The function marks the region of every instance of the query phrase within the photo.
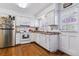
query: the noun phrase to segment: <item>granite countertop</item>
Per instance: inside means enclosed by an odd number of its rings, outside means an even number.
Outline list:
[[[57,35],[61,33],[59,32],[51,32],[39,31],[31,31],[29,32],[38,33],[48,35]]]

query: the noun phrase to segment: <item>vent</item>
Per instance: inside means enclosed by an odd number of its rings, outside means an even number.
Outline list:
[[[74,3],[64,3],[63,6],[63,8],[66,8],[72,5]]]

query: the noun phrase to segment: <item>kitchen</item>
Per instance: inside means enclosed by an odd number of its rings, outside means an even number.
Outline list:
[[[1,34],[0,39],[0,56],[79,56],[79,46],[78,48],[79,40],[79,32],[78,34],[79,28],[79,22],[78,18],[79,12],[78,13],[79,8],[79,4],[77,3],[27,3],[29,4],[25,3],[0,3],[0,36]]]

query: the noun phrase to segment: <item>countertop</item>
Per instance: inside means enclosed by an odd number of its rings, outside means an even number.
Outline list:
[[[61,33],[59,32],[51,32],[39,31],[29,31],[33,33],[38,33],[48,35],[57,35]]]

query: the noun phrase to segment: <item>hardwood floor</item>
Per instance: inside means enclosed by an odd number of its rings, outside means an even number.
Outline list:
[[[63,56],[63,55],[67,56],[67,54],[65,54],[59,51],[55,53],[50,53],[45,50],[34,43],[30,43],[30,44],[19,45],[15,47],[6,48],[0,49],[0,56]]]

